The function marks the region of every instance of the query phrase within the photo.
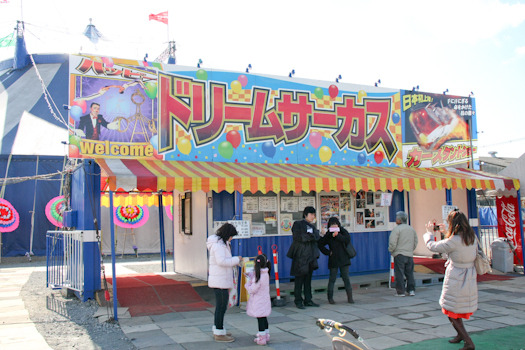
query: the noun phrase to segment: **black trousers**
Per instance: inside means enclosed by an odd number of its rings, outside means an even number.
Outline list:
[[[406,291],[410,292],[415,291],[414,268],[414,262],[413,258],[399,254],[394,257],[394,265],[395,287],[398,294],[405,294]],[[405,286],[405,277],[406,279],[406,289]]]
[[[224,289],[214,288],[215,295],[216,299],[216,307],[214,317],[214,324],[216,329],[223,329],[224,317],[225,313],[227,309],[229,297],[229,289]]]
[[[313,271],[310,271],[308,274],[295,277],[294,284],[294,300],[296,305],[300,305],[304,303],[308,303],[312,301],[311,283]],[[304,301],[302,297],[303,289],[304,291]]]
[[[267,317],[259,317],[261,318],[257,318],[258,322],[258,328],[259,332],[262,332],[269,328]]]
[[[333,297],[334,290],[334,286],[337,278],[337,274],[339,270],[342,279],[344,283],[345,290],[347,291],[351,290],[351,285],[349,277],[349,269],[350,265],[346,265],[346,266],[331,268],[328,270],[330,271],[327,292],[329,298]]]

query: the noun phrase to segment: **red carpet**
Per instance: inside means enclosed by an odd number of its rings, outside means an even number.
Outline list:
[[[435,272],[441,274],[445,274],[445,268],[444,263],[445,265],[446,260],[441,259],[423,258],[414,257],[414,265],[422,265]],[[486,274],[477,276],[477,281],[480,282],[498,280],[508,280],[517,276],[509,275],[502,275]]]
[[[158,315],[173,312],[196,311],[201,311],[213,306],[203,300],[188,282],[177,281],[165,278],[159,275],[150,274],[148,275],[140,275],[117,277],[117,296],[119,305],[123,307],[128,307],[131,316],[135,316]],[[112,279],[108,277],[108,283],[112,284]]]

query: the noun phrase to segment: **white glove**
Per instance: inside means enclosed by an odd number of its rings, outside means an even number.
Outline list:
[[[86,136],[83,130],[79,129],[74,129],[75,136],[76,135],[80,137],[86,137]]]

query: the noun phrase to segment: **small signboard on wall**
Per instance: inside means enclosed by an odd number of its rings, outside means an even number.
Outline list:
[[[223,224],[228,223],[232,224],[236,229],[239,235],[233,238],[249,238],[250,236],[250,221],[246,220],[229,220],[227,221],[214,221],[213,224],[213,228],[214,234]]]

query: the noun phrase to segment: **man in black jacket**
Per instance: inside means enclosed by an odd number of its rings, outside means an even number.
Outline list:
[[[294,285],[294,297],[297,308],[303,309],[307,306],[313,306],[317,307],[320,306],[312,301],[311,283],[313,271],[318,268],[318,264],[317,260],[320,255],[317,243],[320,238],[319,231],[315,226],[316,212],[315,208],[311,207],[305,207],[303,211],[303,220],[294,222],[292,229],[293,237],[293,241],[286,256],[292,259],[291,271],[291,275],[295,276]],[[304,301],[302,297],[303,288],[304,290]]]

